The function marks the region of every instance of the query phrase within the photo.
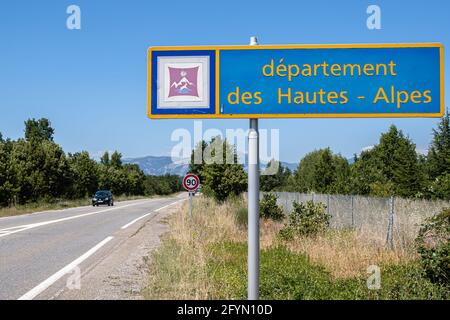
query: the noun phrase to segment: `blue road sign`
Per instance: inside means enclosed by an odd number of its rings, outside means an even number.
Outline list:
[[[148,49],[148,114],[150,118],[288,118],[389,117],[441,117],[444,111],[444,99],[443,46],[439,44],[369,44],[365,45],[312,45],[193,47],[157,47]]]

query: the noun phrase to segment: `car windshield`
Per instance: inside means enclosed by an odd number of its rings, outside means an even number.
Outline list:
[[[106,192],[96,192],[95,196],[98,197],[103,197],[108,196],[108,193]]]

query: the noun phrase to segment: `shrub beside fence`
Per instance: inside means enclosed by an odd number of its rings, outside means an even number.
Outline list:
[[[443,208],[450,207],[450,202],[444,201],[433,201],[410,199],[406,199],[394,197],[390,198],[381,198],[351,195],[308,194],[285,192],[271,192],[277,195],[277,204],[282,207],[285,214],[289,214],[292,210],[294,201],[299,202],[313,201],[323,203],[327,208],[327,213],[331,215],[331,220],[330,227],[338,229],[354,229],[362,233],[365,237],[381,246],[385,246],[402,249],[410,248],[419,231],[420,225],[426,218],[433,216],[439,213]]]

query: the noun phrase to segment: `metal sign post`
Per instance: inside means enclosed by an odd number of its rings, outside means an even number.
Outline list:
[[[189,213],[190,211],[190,217],[192,217],[192,203],[193,193],[191,192],[189,192],[189,200],[190,208]]]
[[[190,173],[188,173],[183,179],[183,186],[189,193],[189,207],[190,205],[189,212],[191,218],[192,216],[192,202],[193,194],[200,184],[200,180],[198,176],[194,174]]]
[[[249,148],[248,152],[249,156],[248,175],[248,300],[257,300],[259,297],[259,228],[259,142],[258,119],[249,119],[249,131],[248,144]],[[251,37],[250,41],[250,45],[258,45],[256,37]]]

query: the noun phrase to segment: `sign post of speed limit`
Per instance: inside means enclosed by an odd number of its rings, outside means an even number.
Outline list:
[[[200,180],[198,176],[194,174],[190,173],[189,173],[187,174],[186,174],[183,180],[183,186],[189,193],[190,212],[190,216],[192,216],[192,200],[193,192],[195,192],[198,188],[200,184]]]

